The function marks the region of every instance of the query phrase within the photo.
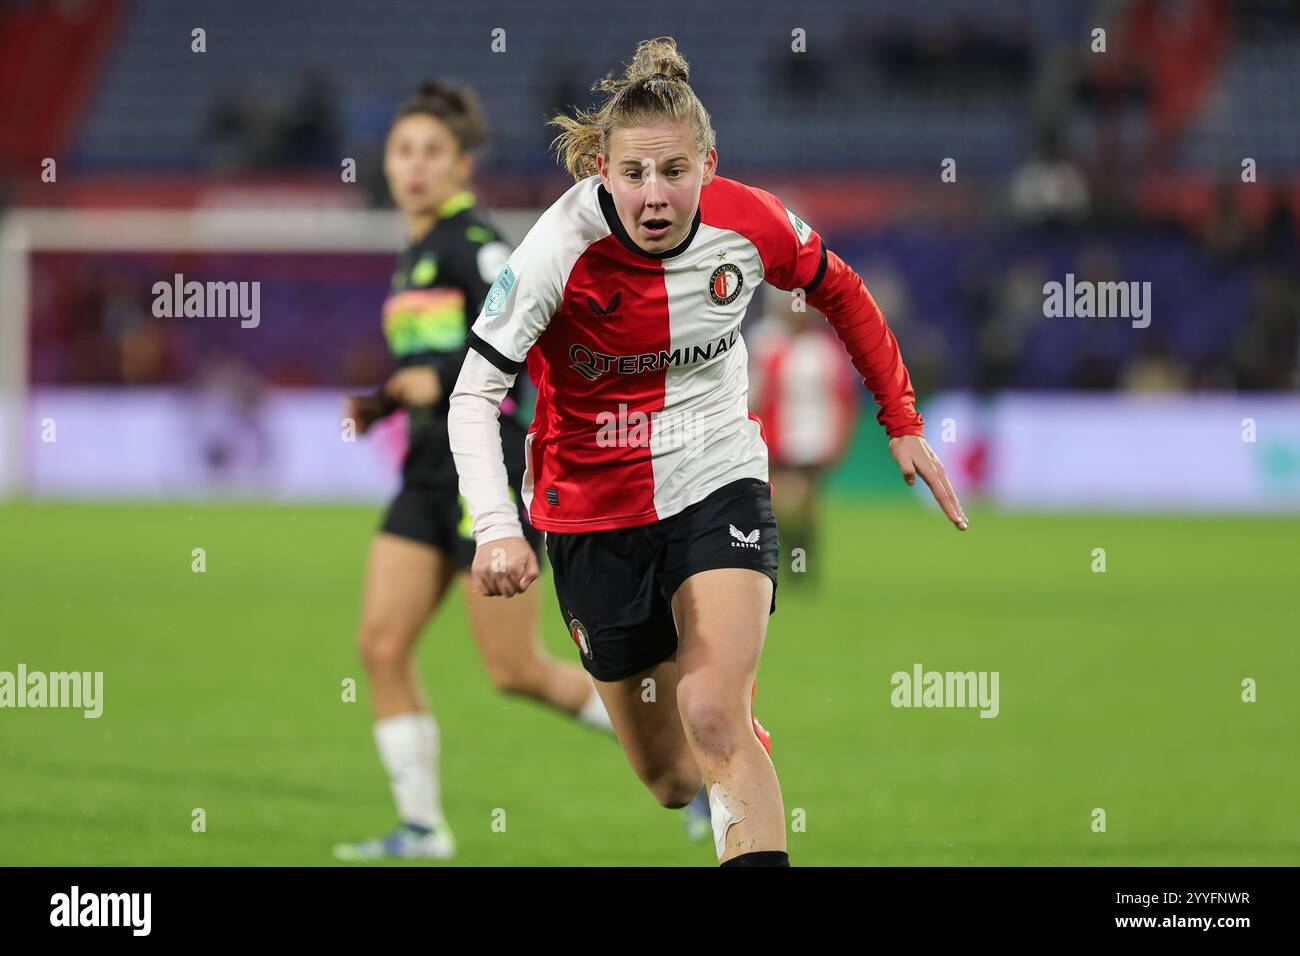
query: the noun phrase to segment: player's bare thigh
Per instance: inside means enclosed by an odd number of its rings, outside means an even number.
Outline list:
[[[767,629],[773,585],[769,577],[758,571],[740,568],[722,568],[699,572],[686,579],[673,596],[672,607],[679,636],[678,657],[678,692],[683,719],[688,725],[723,722],[737,732],[750,732],[750,692],[756,674]]]
[[[514,669],[522,670],[541,665],[545,655],[540,640],[540,615],[541,589],[535,585],[522,593],[509,598],[484,595],[478,592],[471,576],[464,572],[459,578],[474,636],[490,674]]]
[[[372,539],[366,565],[358,639],[363,659],[370,665],[385,666],[408,659],[425,623],[440,604],[456,572],[455,562],[450,555],[419,542],[382,532]]]
[[[592,686],[587,674],[578,666],[551,658],[541,643],[541,587],[535,584],[524,592],[509,598],[484,595],[478,592],[470,575],[463,573],[460,577],[473,634],[491,681],[498,690],[533,698],[556,707],[569,714],[577,714],[590,697]]]

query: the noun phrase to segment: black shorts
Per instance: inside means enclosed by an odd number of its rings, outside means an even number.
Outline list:
[[[459,493],[444,411],[443,415],[431,415],[412,436],[402,471],[402,487],[389,506],[381,525],[381,531],[427,545],[452,556],[462,571],[470,571],[476,549],[472,534],[472,520],[466,503]],[[525,537],[540,559],[543,535],[530,525],[525,509],[518,503],[515,490],[521,486],[524,470],[525,431],[515,420],[503,416],[500,421],[504,457],[512,498],[516,499],[518,514]]]
[[[701,501],[676,514],[649,525],[595,532],[546,534],[546,547],[553,568],[558,599],[570,635],[579,649],[584,668],[599,681],[620,680],[661,663],[676,654],[678,638],[671,609],[671,599],[682,582],[695,573],[716,568],[749,568],[766,574],[773,581],[773,612],[778,572],[778,538],[769,485],[757,479],[743,479],[723,486]]]
[[[472,522],[465,501],[454,488],[447,486],[433,486],[405,483],[389,506],[381,526],[381,531],[427,545],[452,556],[463,572],[471,568],[476,548],[471,532]],[[518,512],[524,535],[540,558],[542,547],[542,535],[528,521],[526,510],[520,504]]]

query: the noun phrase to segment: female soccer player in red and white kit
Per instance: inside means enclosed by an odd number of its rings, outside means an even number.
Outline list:
[[[819,235],[767,192],[716,175],[715,139],[708,114],[688,84],[689,70],[671,37],[642,42],[623,77],[597,84],[609,96],[599,109],[556,118],[558,151],[577,183],[546,211],[500,272],[469,335],[470,350],[450,402],[450,441],[477,544],[471,575],[484,595],[522,594],[538,576],[537,558],[523,537],[510,492],[497,422],[499,404],[526,365],[538,392],[520,494],[534,527],[544,530],[561,611],[634,770],[663,806],[683,807],[703,785],[708,792],[717,857],[723,865],[788,865],[783,805],[774,766],[753,729],[751,694],[777,581],[777,538],[761,424],[747,412],[746,351],[738,326],[759,281],[802,293],[832,324],[878,403],[892,453],[909,483],[921,475],[956,528],[968,524],[940,463],[925,441],[909,378],[892,335],[859,277],[823,245]]]

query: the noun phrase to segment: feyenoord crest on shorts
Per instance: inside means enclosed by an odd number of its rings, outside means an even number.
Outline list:
[[[584,657],[591,659],[592,655],[589,636],[585,627],[578,619],[575,618],[570,621],[570,633],[571,637],[580,650]]]

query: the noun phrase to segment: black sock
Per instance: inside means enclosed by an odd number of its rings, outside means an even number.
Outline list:
[[[742,854],[720,864],[721,867],[790,867],[787,851],[754,851]]]

